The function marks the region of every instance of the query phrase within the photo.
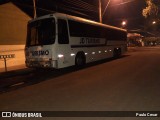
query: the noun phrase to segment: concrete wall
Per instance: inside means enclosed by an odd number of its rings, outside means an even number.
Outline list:
[[[8,59],[7,64],[8,67],[11,67],[24,64],[24,47],[26,38],[27,28],[27,23],[31,18],[18,8],[13,4],[11,3],[12,2],[8,3],[0,5],[0,55],[13,54],[15,54],[15,58],[12,59]],[[4,63],[2,59],[0,59],[0,68],[4,68]]]

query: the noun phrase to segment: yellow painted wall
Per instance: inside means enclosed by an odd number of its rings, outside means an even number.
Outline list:
[[[27,23],[31,18],[18,8],[13,4],[10,2],[5,4],[0,5],[0,55],[9,54],[15,54],[15,58],[13,59],[9,59],[7,62],[8,67],[16,66],[24,64],[24,47],[26,38],[27,28]],[[1,58],[0,60],[0,68],[4,68],[4,64]]]

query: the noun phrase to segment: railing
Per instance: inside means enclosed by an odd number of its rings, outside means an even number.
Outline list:
[[[15,54],[8,54],[6,55],[0,55],[0,59],[3,59],[5,66],[5,72],[7,72],[7,60],[11,58],[15,58]]]

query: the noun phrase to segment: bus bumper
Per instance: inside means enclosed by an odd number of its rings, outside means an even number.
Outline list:
[[[49,61],[25,61],[27,67],[32,68],[39,68],[37,67],[42,68],[56,68],[57,70],[58,67],[57,60],[51,60]]]

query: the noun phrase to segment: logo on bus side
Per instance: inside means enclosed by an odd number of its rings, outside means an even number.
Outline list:
[[[98,38],[91,38],[87,37],[83,37],[81,38],[80,39],[80,44],[96,44],[94,43],[99,44],[100,43],[100,39]]]
[[[44,50],[46,51],[31,51],[32,56],[38,56],[49,55],[49,50]]]

